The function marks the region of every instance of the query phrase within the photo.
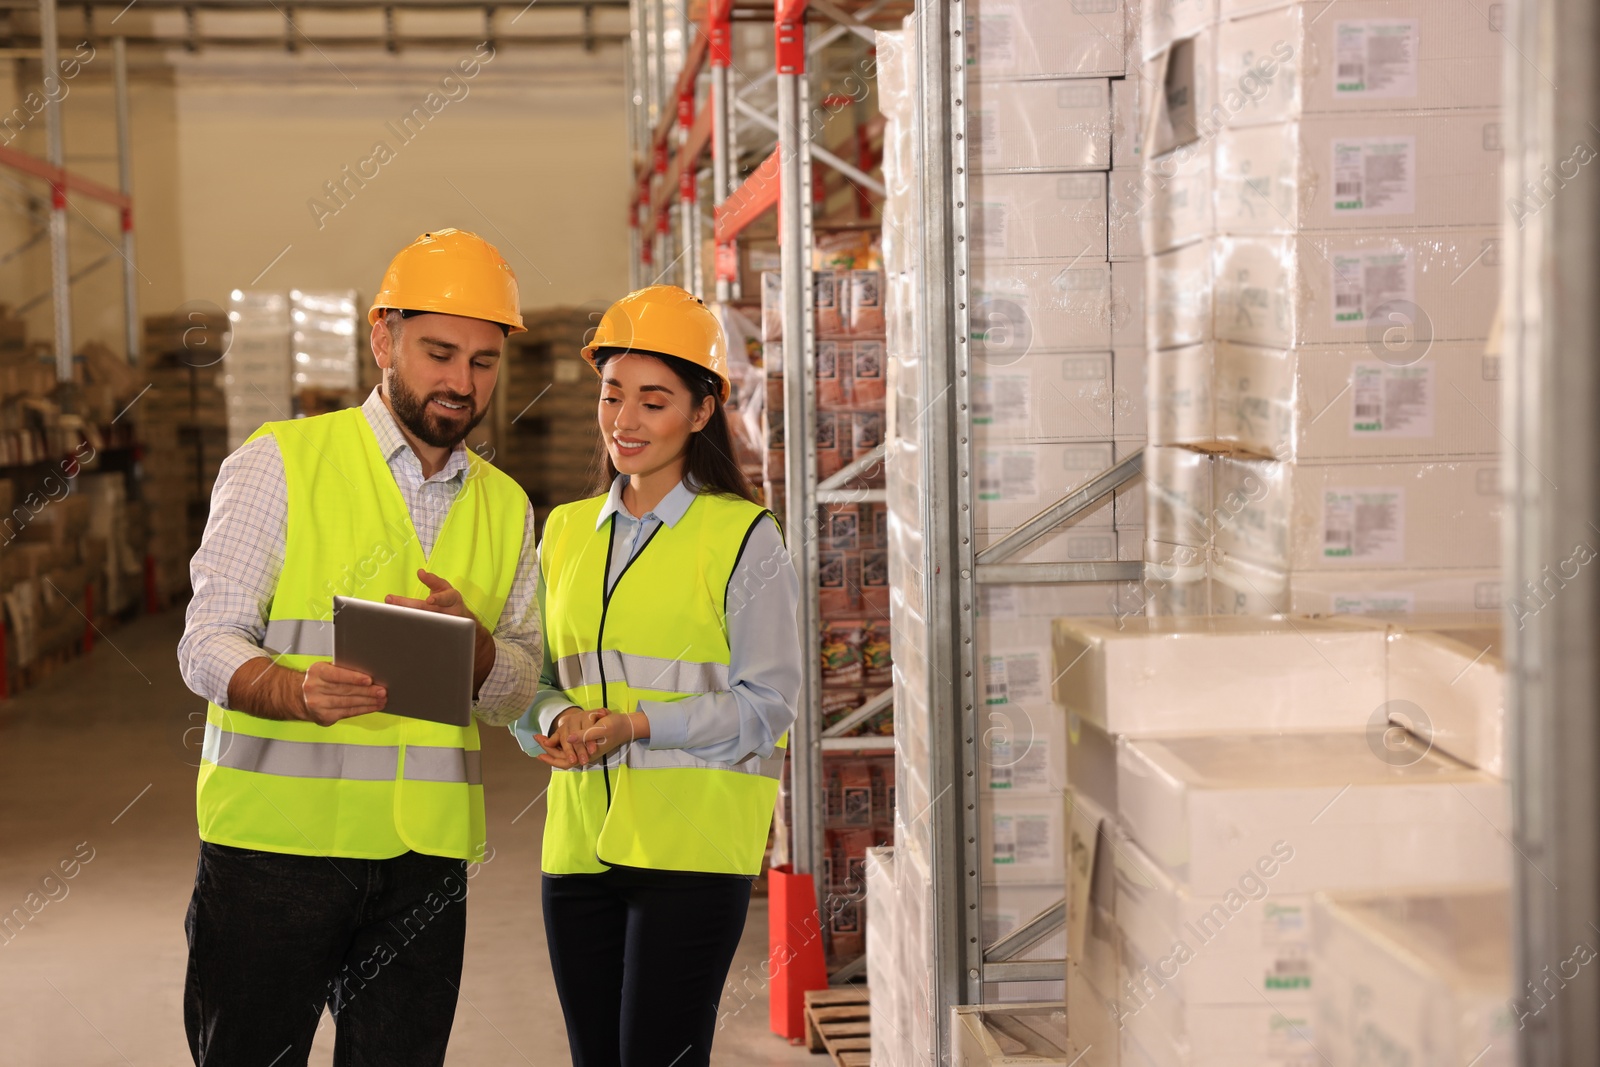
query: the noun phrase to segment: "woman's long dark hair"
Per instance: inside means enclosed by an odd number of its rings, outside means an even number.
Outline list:
[[[614,348],[597,351],[595,365],[601,369],[610,358],[626,353],[647,356],[661,362],[677,376],[689,392],[691,409],[698,410],[706,397],[712,398],[714,406],[710,418],[703,429],[690,435],[685,456],[684,478],[698,493],[727,495],[762,504],[736,460],[721,393],[721,379],[711,372],[689,361],[666,354],[630,349]],[[618,473],[602,437],[597,453],[595,494],[607,493]]]

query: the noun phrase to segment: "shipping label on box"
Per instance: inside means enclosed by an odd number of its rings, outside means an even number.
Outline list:
[[[1073,79],[1054,81],[990,83],[978,82],[969,85],[971,104],[968,114],[967,136],[973,165],[984,171],[1103,170],[1110,168],[1110,87],[1107,79]]]
[[[1097,75],[1121,76],[1124,69],[1123,43],[1124,17],[1120,0],[1073,0],[1069,3],[1042,5],[994,0],[978,0],[970,5],[964,24],[967,36],[966,58],[969,74],[981,79],[1085,77]]]
[[[1110,265],[1104,261],[1084,261],[1037,263],[974,263],[969,326],[973,357],[999,362],[1036,350],[1111,349],[1113,292]]]
[[[1373,344],[1409,343],[1410,339],[1467,340],[1487,338],[1499,294],[1499,232],[1492,226],[1249,237],[1225,237],[1216,239],[1214,328],[1218,339],[1275,347],[1363,341]]]
[[[969,185],[969,231],[973,260],[1104,259],[1107,242],[1107,207],[1106,176],[1100,172],[1045,174],[974,174]]]
[[[988,834],[982,834],[988,879],[998,883],[1036,882],[1060,877],[1065,868],[1063,847],[1065,812],[1059,796],[1038,797],[992,794],[980,799],[981,819]]]
[[[1501,211],[1499,176],[1502,158],[1499,112],[1479,110],[1315,116],[1293,123],[1225,130],[1217,137],[1215,153],[1215,206],[1217,227],[1227,233],[1259,233],[1362,228],[1378,224],[1404,226],[1494,225]]]

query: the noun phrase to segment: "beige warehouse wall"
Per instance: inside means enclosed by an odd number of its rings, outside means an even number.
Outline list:
[[[435,55],[237,58],[212,55],[177,65],[177,183],[183,290],[188,298],[222,302],[232,287],[351,287],[370,297],[392,252],[422,231],[453,225],[477,231],[499,246],[518,274],[525,307],[609,301],[627,287],[627,147],[619,50],[588,54],[571,52],[442,52]]]
[[[425,229],[454,225],[478,231],[499,246],[518,273],[525,307],[608,302],[627,288],[627,151],[620,51],[611,47],[590,55],[575,49],[501,51],[486,62],[472,51],[285,56],[261,53],[135,54],[131,92],[140,312],[164,313],[195,299],[222,305],[232,288],[353,288],[370,298],[393,251]],[[117,182],[109,46],[74,78],[64,102],[67,165],[109,185]],[[123,349],[121,259],[115,256],[74,286],[74,341],[95,339]],[[41,182],[9,178],[0,182],[0,254],[18,245],[42,222],[49,195]],[[75,271],[106,255],[118,238],[116,212],[87,202],[70,213],[71,259]],[[0,265],[0,303],[16,306],[50,286],[47,243]],[[0,105],[13,105],[41,79],[36,63],[0,63]],[[42,117],[13,138],[12,146],[39,156],[46,152]],[[46,301],[27,314],[30,337],[48,338],[54,330]],[[344,183],[337,200],[324,187],[335,179]]]

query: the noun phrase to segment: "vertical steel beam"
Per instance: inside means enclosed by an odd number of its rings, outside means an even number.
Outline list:
[[[821,750],[817,518],[816,508],[815,353],[811,262],[812,232],[809,137],[806,120],[806,87],[804,49],[804,4],[775,0],[775,18],[780,167],[779,229],[783,298],[782,312],[785,427],[786,533],[802,589],[800,622],[808,659],[798,700],[798,713],[791,744],[792,854],[795,871],[820,876],[822,868],[822,754]],[[818,881],[819,909],[823,887]]]
[[[121,193],[132,199],[131,126],[125,37],[113,38],[113,45],[119,186]],[[140,336],[136,282],[135,249],[132,209],[131,205],[122,209],[121,224],[126,342],[126,357],[130,364],[138,363]]]
[[[51,261],[51,286],[55,333],[55,353],[58,381],[70,382],[72,374],[72,324],[66,188],[59,178],[52,181],[49,226]],[[55,0],[39,0],[39,12],[43,76],[52,84],[60,78],[59,47]],[[65,93],[46,92],[47,159],[58,171],[64,167],[64,139],[61,101]]]
[[[679,182],[680,238],[683,246],[681,268],[682,288],[700,296],[699,246],[700,214],[696,201],[697,193],[697,161],[686,155],[695,119],[696,87],[691,81],[677,101]]]
[[[929,812],[932,847],[934,998],[937,1063],[951,1058],[949,1019],[951,1006],[980,1003],[982,988],[981,892],[976,739],[979,735],[976,693],[973,475],[971,467],[966,234],[966,82],[962,36],[964,9],[962,0],[944,0],[918,7],[919,140],[921,221],[920,248],[922,298],[926,311],[922,336],[925,408],[924,527],[929,559],[934,562],[928,616],[934,631],[930,638],[930,788],[935,791]]]
[[[1515,959],[1512,1006],[1521,1065],[1553,1067],[1592,1063],[1600,1043],[1600,978],[1574,946],[1595,944],[1600,920],[1600,625],[1600,452],[1600,311],[1593,294],[1600,283],[1600,186],[1578,172],[1595,157],[1600,85],[1593,58],[1600,43],[1600,18],[1590,5],[1531,2],[1506,5],[1508,48],[1503,51],[1506,118],[1504,181],[1514,224],[1503,227],[1502,299],[1505,407],[1507,422],[1505,551],[1508,733],[1513,796]]]
[[[710,80],[708,105],[712,108],[711,175],[711,199],[714,213],[732,193],[734,168],[731,152],[731,122],[732,108],[730,96],[731,40],[731,0],[713,0],[708,22],[710,38],[709,53]],[[720,242],[716,248],[716,300],[723,303],[733,298],[733,287],[737,284],[737,251],[733,241],[724,246]]]

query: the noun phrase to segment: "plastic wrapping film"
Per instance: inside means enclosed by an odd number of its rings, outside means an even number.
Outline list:
[[[1212,457],[1189,449],[1157,446],[1146,448],[1144,460],[1146,505],[1145,533],[1148,540],[1170,545],[1209,548],[1212,537]]]
[[[1527,1014],[1537,1013],[1544,1000],[1516,995],[1512,962],[1512,910],[1509,894],[1501,888],[1444,889],[1423,883],[1413,890],[1382,895],[1318,894],[1312,908],[1312,956],[1316,979],[1316,1038],[1319,1049],[1335,1063],[1358,1062],[1360,1049],[1382,1048],[1393,1063],[1472,1063],[1479,1067],[1510,1067],[1517,1062],[1515,1028]],[[1586,941],[1550,968],[1572,974],[1594,957]]]
[[[1118,1062],[1120,1025],[1115,1010],[1121,982],[1115,910],[1114,852],[1125,843],[1116,827],[1115,814],[1083,796],[1075,788],[1067,793],[1068,830],[1067,905],[1068,969],[1065,991],[1069,1017],[1069,1063],[1114,1067]]]
[[[1230,119],[1234,124],[1284,121],[1306,114],[1382,111],[1399,108],[1436,109],[1491,107],[1501,104],[1501,42],[1491,20],[1462,18],[1462,6],[1452,0],[1342,0],[1292,4],[1245,18],[1233,18],[1230,0],[1222,0],[1226,18],[1219,31],[1218,62],[1220,80],[1238,87],[1247,101]]]
[[[292,290],[290,294],[293,354],[293,383],[295,388],[338,390],[353,390],[359,388],[359,343],[357,335],[358,324],[364,325],[365,316],[359,306],[355,290],[323,291]]]
[[[1158,54],[1176,40],[1188,37],[1216,22],[1219,0],[1146,0],[1141,6],[1141,36],[1140,45],[1146,58]]]
[[[1018,983],[1009,987],[1022,992],[1033,987],[1035,995],[997,1005],[987,995],[983,1006],[956,1006],[951,1009],[952,1058],[950,1067],[1060,1067],[1068,1063],[1068,1029],[1066,1012],[1058,982],[1052,996],[1047,991],[1049,983]]]
[[[1118,0],[1078,0],[1072,3],[1042,4],[1012,0],[974,0],[965,18],[966,57],[969,79],[1024,79],[1105,76],[1120,76],[1124,70],[1124,16]]]
[[[1109,170],[1111,159],[1111,105],[1109,80],[1091,78],[1033,82],[970,82],[968,88],[971,103],[968,112],[967,135],[975,167],[986,171]]]
[[[901,1043],[895,1035],[904,1029],[904,994],[899,945],[901,915],[898,900],[893,847],[875,847],[866,850],[866,961],[868,985],[872,992],[870,1006],[871,1063],[885,1067],[902,1067]]]
[[[1149,433],[1150,444],[1157,447],[1178,446],[1209,449],[1218,439],[1215,414],[1214,383],[1216,376],[1216,344],[1209,342],[1153,351],[1147,359],[1152,385],[1150,390]]]
[[[1222,130],[1215,139],[1215,212],[1218,231],[1238,234],[1361,229],[1377,226],[1440,227],[1494,224],[1503,209],[1499,194],[1502,156],[1498,108],[1441,112],[1398,112],[1306,117],[1294,122]]]
[[[1131,215],[1138,227],[1144,250],[1148,253],[1158,253],[1196,242],[1214,232],[1212,197],[1213,181],[1212,153],[1208,145],[1191,149],[1180,149],[1152,159],[1139,174],[1137,186],[1124,185],[1118,190],[1122,201],[1116,206],[1125,215]]]
[[[1276,614],[1310,615],[1482,611],[1504,608],[1499,568],[1374,569],[1344,568],[1322,571],[1282,571],[1217,553],[1210,559],[1208,572],[1212,580],[1212,610],[1219,614],[1245,615]]]
[[[1181,159],[1207,150],[1211,140],[1222,121],[1217,103],[1219,92],[1215,70],[1216,26],[1208,22],[1165,44],[1141,63],[1140,78],[1144,91],[1139,92],[1141,154],[1147,161],[1172,153],[1181,153]]]
[[[1304,344],[1365,342],[1381,343],[1394,328],[1420,337],[1425,330],[1434,340],[1466,340],[1487,338],[1499,295],[1499,235],[1496,227],[1466,227],[1453,229],[1404,229],[1273,236],[1231,236],[1215,239],[1215,337],[1225,340],[1283,348]]]
[[[1272,892],[1290,894],[1342,889],[1389,889],[1424,883],[1505,885],[1510,877],[1510,797],[1505,783],[1412,741],[1404,748],[1373,741],[1370,730],[1357,729],[1325,733],[1275,733],[1124,739],[1118,746],[1118,815],[1128,834],[1160,868],[1198,897],[1238,892],[1242,876],[1260,873],[1259,862],[1277,860]]]
[[[913,1064],[934,1063],[934,1039],[940,1025],[936,1013],[933,983],[935,972],[933,924],[933,880],[926,846],[915,843],[916,833],[903,826],[897,812],[895,863],[899,919],[897,938],[901,961],[900,971],[903,984],[904,1025],[896,1036],[908,1054],[902,1062]]]

